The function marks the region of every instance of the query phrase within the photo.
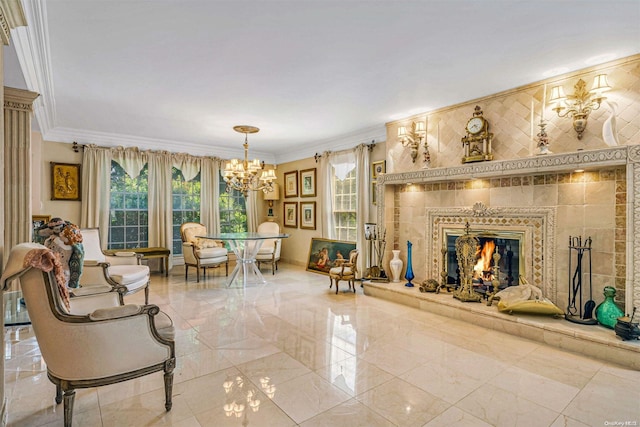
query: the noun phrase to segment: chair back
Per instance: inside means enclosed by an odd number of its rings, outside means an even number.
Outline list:
[[[274,222],[263,222],[258,226],[257,231],[258,233],[271,234],[280,234],[280,227],[278,223]],[[269,249],[274,248],[275,252],[276,250],[275,256],[277,259],[280,255],[280,245],[275,244],[282,239],[268,239],[263,241],[261,248],[265,249]]]
[[[84,259],[88,261],[93,260],[100,262],[105,262],[106,258],[103,252],[100,239],[100,234],[98,228],[89,228],[87,229],[81,229],[81,233],[83,238],[84,255]]]
[[[359,253],[360,252],[356,249],[350,251],[349,257],[349,261],[347,261],[351,264],[351,268],[354,274],[358,272],[357,264],[357,260]]]
[[[180,230],[181,238],[183,242],[196,243],[197,239],[197,236],[202,236],[207,235],[207,229],[205,225],[200,223],[192,222],[188,222],[181,225]]]

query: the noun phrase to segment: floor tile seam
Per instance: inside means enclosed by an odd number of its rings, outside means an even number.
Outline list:
[[[370,410],[376,414],[380,416],[389,422],[393,425],[397,427],[404,427],[397,424],[392,420],[389,418],[384,414],[378,410],[376,410],[376,407],[368,405],[366,402],[357,397],[356,396],[356,400]],[[436,417],[434,417],[430,420],[425,422],[425,424],[429,422],[433,419]],[[443,411],[444,412],[449,409],[448,408]],[[444,402],[447,403],[449,402]]]

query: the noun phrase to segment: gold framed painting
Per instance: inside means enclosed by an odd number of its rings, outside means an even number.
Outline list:
[[[316,202],[300,202],[300,228],[305,229],[316,230]]]
[[[350,251],[356,248],[356,242],[351,242],[318,238],[312,238],[309,253],[306,270],[323,274],[329,274],[330,268],[341,265],[344,260],[349,258]]]
[[[284,193],[284,198],[294,197],[298,197],[298,170],[290,172],[286,172],[284,175],[285,188]]]
[[[81,164],[76,164],[60,163],[50,162],[51,166],[51,200],[81,201]]]
[[[316,190],[317,186],[316,181],[316,168],[310,168],[312,169],[300,170],[300,179],[301,197],[316,197]]]
[[[384,159],[383,161],[373,162],[372,165],[372,174],[371,176],[373,180],[376,180],[379,175],[385,173],[386,171],[386,162]]]
[[[297,228],[297,214],[298,202],[283,202],[284,215],[283,224],[286,228],[287,227]]]

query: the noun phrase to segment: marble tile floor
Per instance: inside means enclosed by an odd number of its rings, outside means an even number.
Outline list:
[[[197,285],[194,273],[185,282],[183,266],[176,266],[167,278],[157,272],[152,278],[150,301],[172,316],[176,327],[177,367],[175,373],[172,412],[164,412],[162,373],[158,373],[119,384],[77,391],[74,413],[74,426],[272,426],[511,426],[640,426],[640,372],[449,318],[364,295],[359,285],[355,295],[342,283],[339,295],[328,289],[329,277],[306,271],[301,267],[281,263],[275,276],[266,271],[267,285],[248,285],[246,289],[225,287],[225,278],[216,271]],[[55,387],[50,383],[31,326],[5,328],[5,384],[9,426],[62,426],[62,405],[54,405]],[[143,294],[126,297],[129,303],[143,303]],[[235,400],[237,414],[224,408]],[[246,393],[251,392],[254,409],[247,403]]]

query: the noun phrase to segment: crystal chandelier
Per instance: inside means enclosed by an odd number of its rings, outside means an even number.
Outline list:
[[[259,128],[251,126],[241,125],[232,128],[237,132],[245,134],[244,151],[244,160],[232,159],[226,163],[223,174],[223,178],[227,185],[227,192],[234,190],[241,191],[246,198],[250,191],[257,191],[261,190],[265,193],[273,191],[273,182],[276,178],[274,170],[264,170],[264,163],[255,158],[251,163],[248,159],[248,134],[258,132]],[[257,175],[262,171],[260,176]]]

